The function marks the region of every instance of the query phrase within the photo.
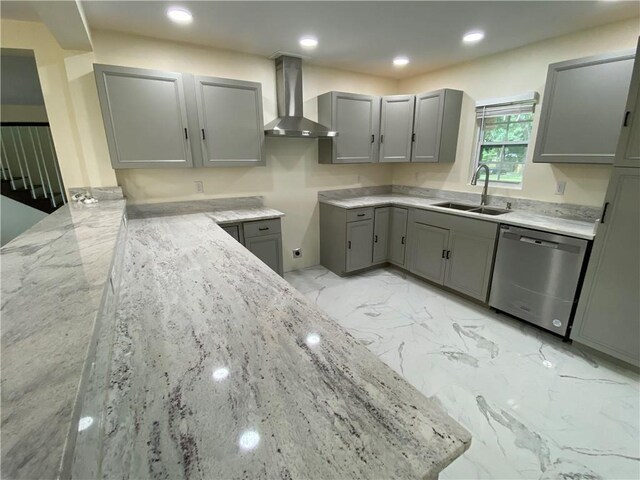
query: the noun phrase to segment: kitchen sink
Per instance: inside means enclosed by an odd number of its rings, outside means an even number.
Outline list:
[[[451,202],[445,202],[447,203],[434,204],[433,206],[452,209],[466,211],[474,210],[474,209],[478,208],[477,206],[457,203]]]
[[[476,213],[495,216],[510,213],[510,210],[503,209],[492,207],[470,205],[452,202],[444,202],[446,203],[435,204],[432,206],[451,209],[464,211],[468,211],[472,213]]]
[[[470,210],[470,212],[475,213],[477,213],[494,216],[503,214],[510,213],[510,210],[496,208],[490,207],[481,207]]]

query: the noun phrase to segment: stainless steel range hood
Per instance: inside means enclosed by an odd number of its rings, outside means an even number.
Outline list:
[[[278,117],[265,126],[265,135],[272,136],[298,137],[309,138],[321,138],[334,137],[339,134],[325,126],[303,117],[302,84],[302,67],[300,58],[284,55],[276,57],[276,80]]]

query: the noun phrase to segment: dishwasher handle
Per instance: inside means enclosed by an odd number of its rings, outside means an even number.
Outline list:
[[[535,245],[544,247],[557,249],[558,247],[558,243],[538,239],[531,237],[524,236],[520,236],[520,237],[519,241]]]

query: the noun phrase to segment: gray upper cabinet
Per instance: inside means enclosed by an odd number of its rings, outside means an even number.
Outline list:
[[[549,65],[533,158],[533,162],[560,163],[611,164],[613,161],[623,120],[632,71],[634,57],[633,53],[612,55],[603,55],[572,60]]]
[[[187,112],[182,74],[178,73],[105,65],[95,64],[94,69],[110,155],[113,168],[182,167],[192,167],[193,163],[188,135]]]
[[[409,162],[411,158],[411,150],[414,114],[414,109],[415,97],[412,95],[398,95],[382,97],[381,106],[380,135],[380,145],[379,162]]]
[[[369,219],[347,223],[346,230],[347,245],[346,262],[346,271],[349,272],[371,266],[372,262],[373,239],[373,220]]]
[[[396,207],[391,207],[391,218],[389,232],[389,253],[388,258],[390,262],[403,267],[405,263],[405,255],[407,232],[408,210],[404,208]]]
[[[195,78],[196,88],[196,99],[200,129],[200,139],[204,166],[221,166],[264,165],[264,126],[262,108],[261,83],[199,76]]]
[[[318,97],[318,122],[338,132],[338,136],[334,138],[322,138],[318,140],[319,163],[370,163],[378,161],[378,144],[380,109],[380,97],[376,96],[336,92],[328,92]]]
[[[628,95],[622,130],[620,134],[614,165],[617,167],[640,167],[640,39],[637,48],[631,82]]]
[[[441,285],[444,281],[446,266],[446,254],[449,236],[449,230],[429,225],[414,222],[411,234],[411,243],[408,269],[413,273],[437,283]]]
[[[415,96],[415,106],[413,134],[413,144],[411,162],[448,163],[455,161],[462,103],[463,92],[458,90],[445,89],[421,94]]]
[[[375,208],[374,219],[373,255],[373,263],[378,263],[387,261],[389,248],[389,243],[388,239],[389,235],[389,226],[391,210],[391,207]]]

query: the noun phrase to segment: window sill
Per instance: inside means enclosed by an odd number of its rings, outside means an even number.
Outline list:
[[[522,183],[518,184],[511,184],[503,183],[489,182],[488,187],[494,189],[517,190],[521,190],[524,188],[523,187]],[[471,185],[471,183],[469,183],[470,186],[475,187],[482,186],[485,184],[483,183],[478,182],[477,185]]]

